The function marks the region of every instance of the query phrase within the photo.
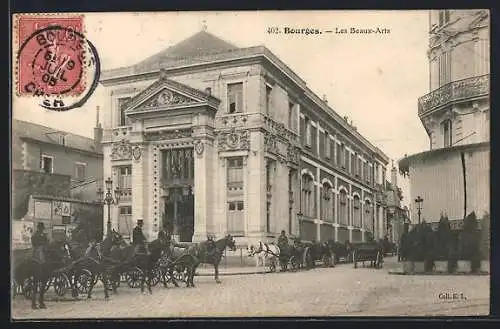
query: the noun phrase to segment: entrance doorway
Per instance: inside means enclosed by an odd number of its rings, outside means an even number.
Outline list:
[[[189,187],[179,188],[173,187],[169,189],[169,196],[165,201],[165,219],[167,228],[173,235],[177,235],[179,238],[179,242],[192,242],[192,239],[194,231],[194,196]],[[185,191],[186,189],[190,191],[186,195]]]

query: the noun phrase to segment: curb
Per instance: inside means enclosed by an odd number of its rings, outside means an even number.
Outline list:
[[[491,274],[487,272],[471,273],[464,272],[448,273],[431,272],[423,273],[407,273],[399,271],[389,271],[388,274],[391,275],[412,275],[419,276],[417,275],[424,276],[486,276]]]
[[[227,273],[223,273],[219,272],[219,276],[227,276],[244,275],[263,274],[267,274],[271,272],[253,271],[251,272],[239,272]],[[196,273],[195,276],[214,276],[214,275],[213,271],[212,273]]]

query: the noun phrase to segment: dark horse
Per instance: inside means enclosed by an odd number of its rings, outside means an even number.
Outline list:
[[[192,267],[188,276],[188,286],[194,287],[193,278],[195,274],[196,269],[200,263],[208,264],[212,264],[214,266],[215,274],[215,281],[218,283],[222,283],[219,279],[219,272],[218,268],[224,251],[227,248],[235,252],[236,248],[235,239],[229,234],[215,242],[215,246],[214,250],[210,250],[208,244],[212,241],[204,241],[194,245],[189,248],[187,252],[193,256],[195,260],[195,263]]]
[[[107,264],[106,256],[110,254],[113,246],[118,246],[123,242],[123,238],[117,232],[113,231],[103,241],[97,244],[97,248],[100,250],[100,254],[93,252],[89,255],[85,255],[84,246],[78,243],[70,243],[70,253],[75,262],[71,263],[68,267],[70,275],[70,281],[73,297],[78,297],[78,293],[77,284],[79,284],[87,290],[87,297],[89,300],[92,296],[92,292],[94,285],[98,282],[99,278],[103,282],[104,288],[105,299],[109,299],[108,290],[108,284],[110,283],[106,275],[104,275]],[[116,288],[113,284],[113,290],[116,294]]]
[[[148,253],[141,253],[135,254],[130,258],[119,264],[112,266],[106,270],[107,276],[110,278],[115,278],[117,277],[131,268],[136,267],[140,269],[142,273],[141,280],[141,293],[145,293],[145,289],[144,285],[146,284],[149,293],[152,294],[151,283],[152,276],[155,275],[154,269],[158,261],[168,246],[168,244],[163,239],[156,239],[148,244]],[[115,288],[114,284],[115,280],[113,279],[113,288]]]
[[[65,266],[72,261],[68,251],[67,242],[65,241],[50,242],[45,248],[46,257],[44,263],[32,257],[27,257],[20,265],[15,268],[14,276],[17,282],[24,282],[25,279],[32,278],[32,308],[37,310],[36,295],[39,290],[39,298],[38,302],[39,308],[46,308],[44,301],[44,295],[47,288],[47,283],[53,275],[54,271]]]

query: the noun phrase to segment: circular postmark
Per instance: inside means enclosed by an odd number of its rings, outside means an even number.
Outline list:
[[[56,25],[53,25],[36,30],[23,41],[18,50],[17,59],[18,96],[38,96],[43,100],[38,104],[47,110],[64,111],[80,107],[87,101],[97,87],[100,76],[100,60],[95,46],[81,33],[72,28]]]

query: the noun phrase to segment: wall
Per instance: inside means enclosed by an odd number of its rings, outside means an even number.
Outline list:
[[[102,178],[102,171],[103,159],[101,155],[80,152],[66,148],[61,145],[38,144],[32,143],[26,143],[26,157],[24,161],[26,165],[25,170],[29,170],[36,171],[40,169],[40,159],[42,154],[45,155],[53,156],[53,172],[59,174],[71,176],[72,178],[76,178],[76,173],[75,162],[81,162],[86,163],[86,178],[95,177]]]
[[[411,201],[420,195],[423,199],[422,210],[422,218],[429,222],[439,220],[441,211],[446,211],[450,219],[462,219],[464,214],[463,175],[460,153],[455,151],[439,154],[421,159],[412,160],[410,168],[410,187]],[[465,152],[467,181],[467,213],[473,210],[481,212],[489,209],[489,191],[490,187],[489,176],[489,150]],[[418,218],[416,206],[415,203],[412,208],[411,218],[413,223],[418,223]]]
[[[65,175],[40,173],[35,171],[13,170],[12,189],[13,219],[22,219],[26,214],[30,197],[33,194],[37,194],[66,197],[69,197],[70,193],[70,177]]]

